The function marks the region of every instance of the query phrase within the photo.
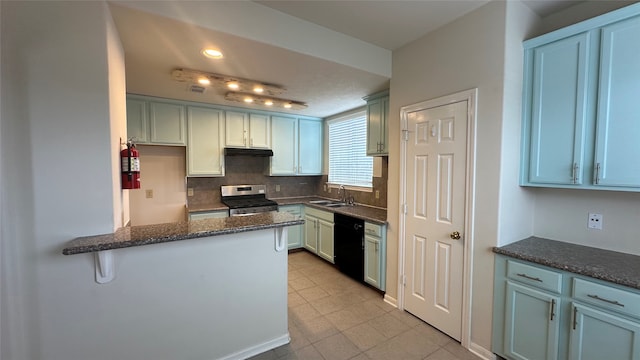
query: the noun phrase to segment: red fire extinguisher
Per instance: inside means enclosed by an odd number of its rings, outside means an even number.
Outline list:
[[[139,153],[134,144],[130,141],[127,142],[127,148],[120,151],[121,161],[122,189],[138,189],[141,187],[140,178],[140,168]]]

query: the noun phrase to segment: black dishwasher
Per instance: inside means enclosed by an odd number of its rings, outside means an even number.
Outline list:
[[[335,263],[339,270],[345,274],[360,282],[364,281],[364,221],[362,220],[336,213],[334,216],[334,257]]]

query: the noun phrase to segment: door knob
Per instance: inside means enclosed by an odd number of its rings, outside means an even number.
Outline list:
[[[457,231],[455,231],[450,234],[450,238],[454,240],[459,240],[461,237],[460,233]]]

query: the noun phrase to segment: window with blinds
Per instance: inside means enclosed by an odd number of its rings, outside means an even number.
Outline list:
[[[329,183],[372,188],[372,183],[373,161],[372,157],[366,156],[366,112],[364,111],[352,114],[347,117],[332,120],[328,122],[329,132],[329,172],[328,179]]]

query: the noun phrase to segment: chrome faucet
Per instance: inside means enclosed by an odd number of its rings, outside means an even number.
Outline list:
[[[346,194],[346,190],[344,186],[345,185],[340,185],[339,188],[338,193],[339,197],[340,195],[342,196],[341,200],[342,202],[346,202],[347,197]]]

